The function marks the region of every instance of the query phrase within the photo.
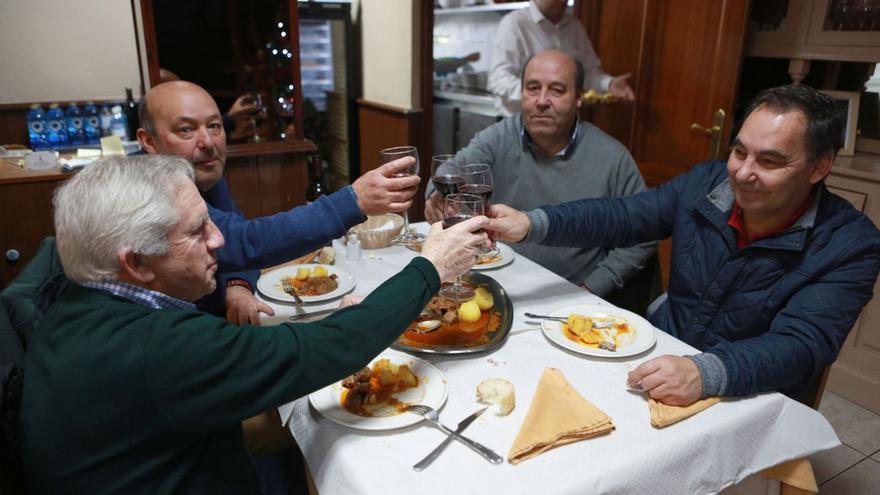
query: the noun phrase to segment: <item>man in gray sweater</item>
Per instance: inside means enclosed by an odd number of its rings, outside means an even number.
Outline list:
[[[523,70],[522,111],[483,130],[457,156],[467,163],[486,163],[493,167],[494,190],[492,200],[525,210],[577,199],[628,196],[646,189],[634,160],[624,146],[594,126],[577,118],[584,75],[581,65],[563,52],[546,50],[528,61]],[[650,281],[636,281],[628,287],[623,286],[643,269],[656,248],[656,241],[623,248],[605,248],[549,247],[536,245],[514,244],[513,249],[572,282],[620,306],[642,313],[652,288]],[[429,184],[425,212],[426,219],[431,223],[441,220],[442,196]]]

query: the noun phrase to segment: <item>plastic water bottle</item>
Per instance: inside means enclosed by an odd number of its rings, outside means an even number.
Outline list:
[[[84,125],[81,112],[79,108],[75,103],[71,103],[65,112],[67,125],[68,143],[72,145],[77,145],[84,144],[86,140]]]
[[[106,105],[102,105],[99,117],[100,122],[101,136],[109,136],[111,132],[112,115],[108,106]]]
[[[62,148],[66,146],[68,142],[66,120],[64,113],[59,107],[58,103],[54,103],[50,106],[46,116],[47,144],[49,148]]]
[[[123,141],[128,141],[128,125],[125,113],[124,113],[121,105],[114,105],[111,109],[112,117],[110,127],[111,134],[119,137]]]
[[[38,104],[31,105],[27,118],[27,122],[29,135],[30,147],[34,150],[41,150],[47,148],[46,123],[46,116],[42,107]]]
[[[100,119],[97,108],[93,102],[87,102],[82,112],[86,139],[87,144],[97,144],[102,136]]]

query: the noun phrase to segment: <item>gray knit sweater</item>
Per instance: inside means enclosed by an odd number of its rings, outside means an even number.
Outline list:
[[[521,114],[516,114],[479,132],[468,145],[457,153],[469,163],[485,163],[493,166],[494,192],[491,202],[505,204],[523,211],[527,211],[546,204],[556,204],[577,199],[625,196],[645,190],[644,182],[631,156],[624,146],[594,126],[582,121],[576,138],[562,156],[547,157],[523,142]],[[604,296],[622,285],[645,266],[645,262],[656,249],[656,241],[625,248],[611,249],[602,247],[586,248],[551,247],[525,243],[513,244],[513,249],[576,284],[582,284],[599,296]],[[433,192],[433,186],[428,187],[428,196]]]

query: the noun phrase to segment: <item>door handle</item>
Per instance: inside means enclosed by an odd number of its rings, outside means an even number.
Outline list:
[[[718,159],[720,152],[721,138],[726,115],[725,111],[722,109],[718,109],[715,113],[712,127],[706,128],[697,123],[692,123],[690,127],[692,131],[699,131],[710,137],[710,154],[709,159]]]

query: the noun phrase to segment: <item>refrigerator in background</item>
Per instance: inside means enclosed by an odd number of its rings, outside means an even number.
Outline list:
[[[355,101],[359,91],[357,87],[357,72],[359,54],[354,48],[355,34],[351,19],[351,5],[347,2],[301,2],[299,4],[299,22],[301,83],[304,102],[304,135],[318,146],[318,151],[328,163],[327,177],[330,189],[335,190],[353,181],[359,175],[358,156],[358,134]]]

